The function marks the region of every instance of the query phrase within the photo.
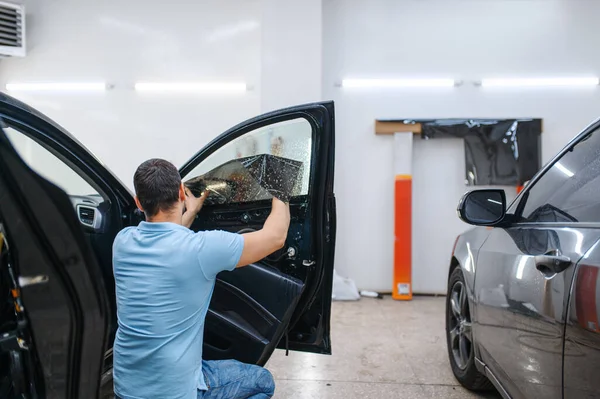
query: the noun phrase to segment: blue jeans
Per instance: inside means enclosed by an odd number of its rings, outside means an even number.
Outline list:
[[[268,370],[256,365],[247,364],[234,360],[219,360],[215,361],[203,361],[203,372],[208,391],[198,391],[197,399],[266,399],[271,398],[274,393],[275,385],[272,375]]]

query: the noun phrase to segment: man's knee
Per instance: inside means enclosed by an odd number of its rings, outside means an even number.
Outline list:
[[[257,378],[256,376],[257,387],[260,389],[261,393],[265,393],[266,395],[271,396],[274,394],[275,387],[275,383],[272,375],[267,369],[260,367],[257,371]]]

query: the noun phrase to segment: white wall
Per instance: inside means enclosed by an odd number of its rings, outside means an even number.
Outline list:
[[[261,49],[262,53],[261,64],[261,111],[265,112],[298,104],[322,100],[321,86],[322,66],[322,0],[262,0],[262,36]]]
[[[594,50],[600,27],[595,18],[600,12],[600,2],[584,1],[524,0],[450,1],[446,0],[412,1],[373,0],[368,2],[328,0],[323,2],[323,96],[336,100],[337,122],[336,192],[338,199],[338,241],[336,259],[338,273],[354,278],[360,288],[390,291],[393,259],[393,188],[392,137],[374,136],[373,121],[377,118],[503,117],[543,117],[542,154],[545,162],[592,119],[600,115],[600,89],[508,90],[487,90],[469,85],[456,88],[412,91],[352,90],[334,87],[334,83],[346,77],[445,77],[468,80],[506,76],[597,76],[600,68],[600,52]],[[448,264],[455,236],[468,227],[456,219],[455,209],[459,198],[467,189],[464,185],[464,150],[459,140],[415,140],[413,157],[413,283],[415,292],[445,292]]]
[[[19,94],[20,98],[44,112],[71,131],[131,187],[131,177],[138,163],[152,156],[167,158],[179,165],[204,144],[231,125],[264,111],[304,102],[331,99],[336,101],[337,144],[336,185],[339,224],[336,263],[339,273],[355,279],[359,288],[390,291],[393,257],[393,173],[391,137],[378,137],[372,132],[375,118],[476,117],[543,117],[542,157],[546,160],[600,111],[600,93],[597,88],[586,90],[484,90],[468,84],[458,88],[411,91],[344,90],[333,85],[343,77],[447,77],[468,80],[507,75],[599,75],[600,57],[594,46],[600,31],[594,17],[600,13],[600,2],[581,0],[427,0],[318,1],[234,0],[222,2],[198,2],[172,1],[168,4],[145,0],[52,0],[27,0],[29,53],[24,59],[5,59],[0,62],[0,86],[9,81],[50,81],[105,80],[117,87],[102,94]],[[464,191],[464,150],[459,140],[414,141],[414,198],[413,263],[415,292],[444,292],[447,265],[455,236],[466,228],[455,216],[456,201]],[[138,80],[244,80],[254,89],[239,95],[152,95],[135,93],[129,85]]]
[[[161,157],[180,165],[222,131],[260,112],[261,40],[261,1],[232,1],[209,5],[205,2],[171,1],[167,4],[142,0],[107,0],[103,1],[81,0],[26,0],[28,24],[28,52],[27,57],[7,59],[0,62],[0,85],[10,81],[106,81],[115,85],[115,89],[100,93],[20,93],[16,96],[49,116],[69,130],[131,187],[134,169],[148,157]],[[144,80],[167,81],[221,80],[242,81],[254,86],[254,90],[239,94],[211,95],[175,95],[135,93],[132,84]]]
[[[3,60],[0,64],[0,85],[10,82],[55,81],[106,81],[116,87],[104,93],[10,93],[46,114],[69,130],[131,187],[133,173],[138,164],[150,157],[163,157],[179,166],[209,141],[231,126],[262,112],[321,99],[321,0],[308,0],[303,2],[267,0],[238,0],[223,2],[201,2],[171,1],[167,7],[163,2],[140,0],[95,2],[91,0],[24,0],[27,12],[28,53],[26,57]],[[241,94],[159,94],[137,93],[132,89],[135,81],[171,81],[245,81],[252,90]]]

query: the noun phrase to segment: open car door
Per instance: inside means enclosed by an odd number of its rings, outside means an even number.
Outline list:
[[[2,287],[0,309],[0,392],[1,398],[93,398],[97,397],[111,319],[109,302],[100,269],[73,210],[72,203],[63,191],[35,173],[25,164],[14,150],[4,131],[0,130],[0,287]]]
[[[283,249],[254,264],[218,275],[212,301],[206,318],[203,353],[206,360],[232,358],[249,363],[264,364],[277,346],[294,350],[331,354],[330,315],[335,237],[335,199],[333,191],[334,159],[334,112],[333,101],[293,107],[269,113],[247,121],[222,134],[192,158],[180,171],[184,182],[196,196],[206,189],[210,194],[191,228],[196,231],[217,229],[242,233],[261,229],[270,212],[272,196],[290,202],[291,223],[286,243]]]

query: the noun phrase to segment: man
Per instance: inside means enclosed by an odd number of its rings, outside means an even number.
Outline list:
[[[117,235],[113,247],[113,265],[116,287],[118,326],[114,347],[114,376],[115,396],[124,399],[202,399],[269,398],[274,394],[274,383],[271,374],[264,368],[231,360],[221,361],[202,361],[202,351],[204,324],[217,273],[254,263],[283,247],[290,222],[289,206],[278,199],[273,199],[271,213],[261,230],[243,235],[219,231],[192,232],[189,228],[208,195],[207,191],[197,198],[184,187],[177,169],[168,161],[152,159],[140,164],[134,176],[137,207],[145,213],[146,220],[135,227],[126,228]]]

